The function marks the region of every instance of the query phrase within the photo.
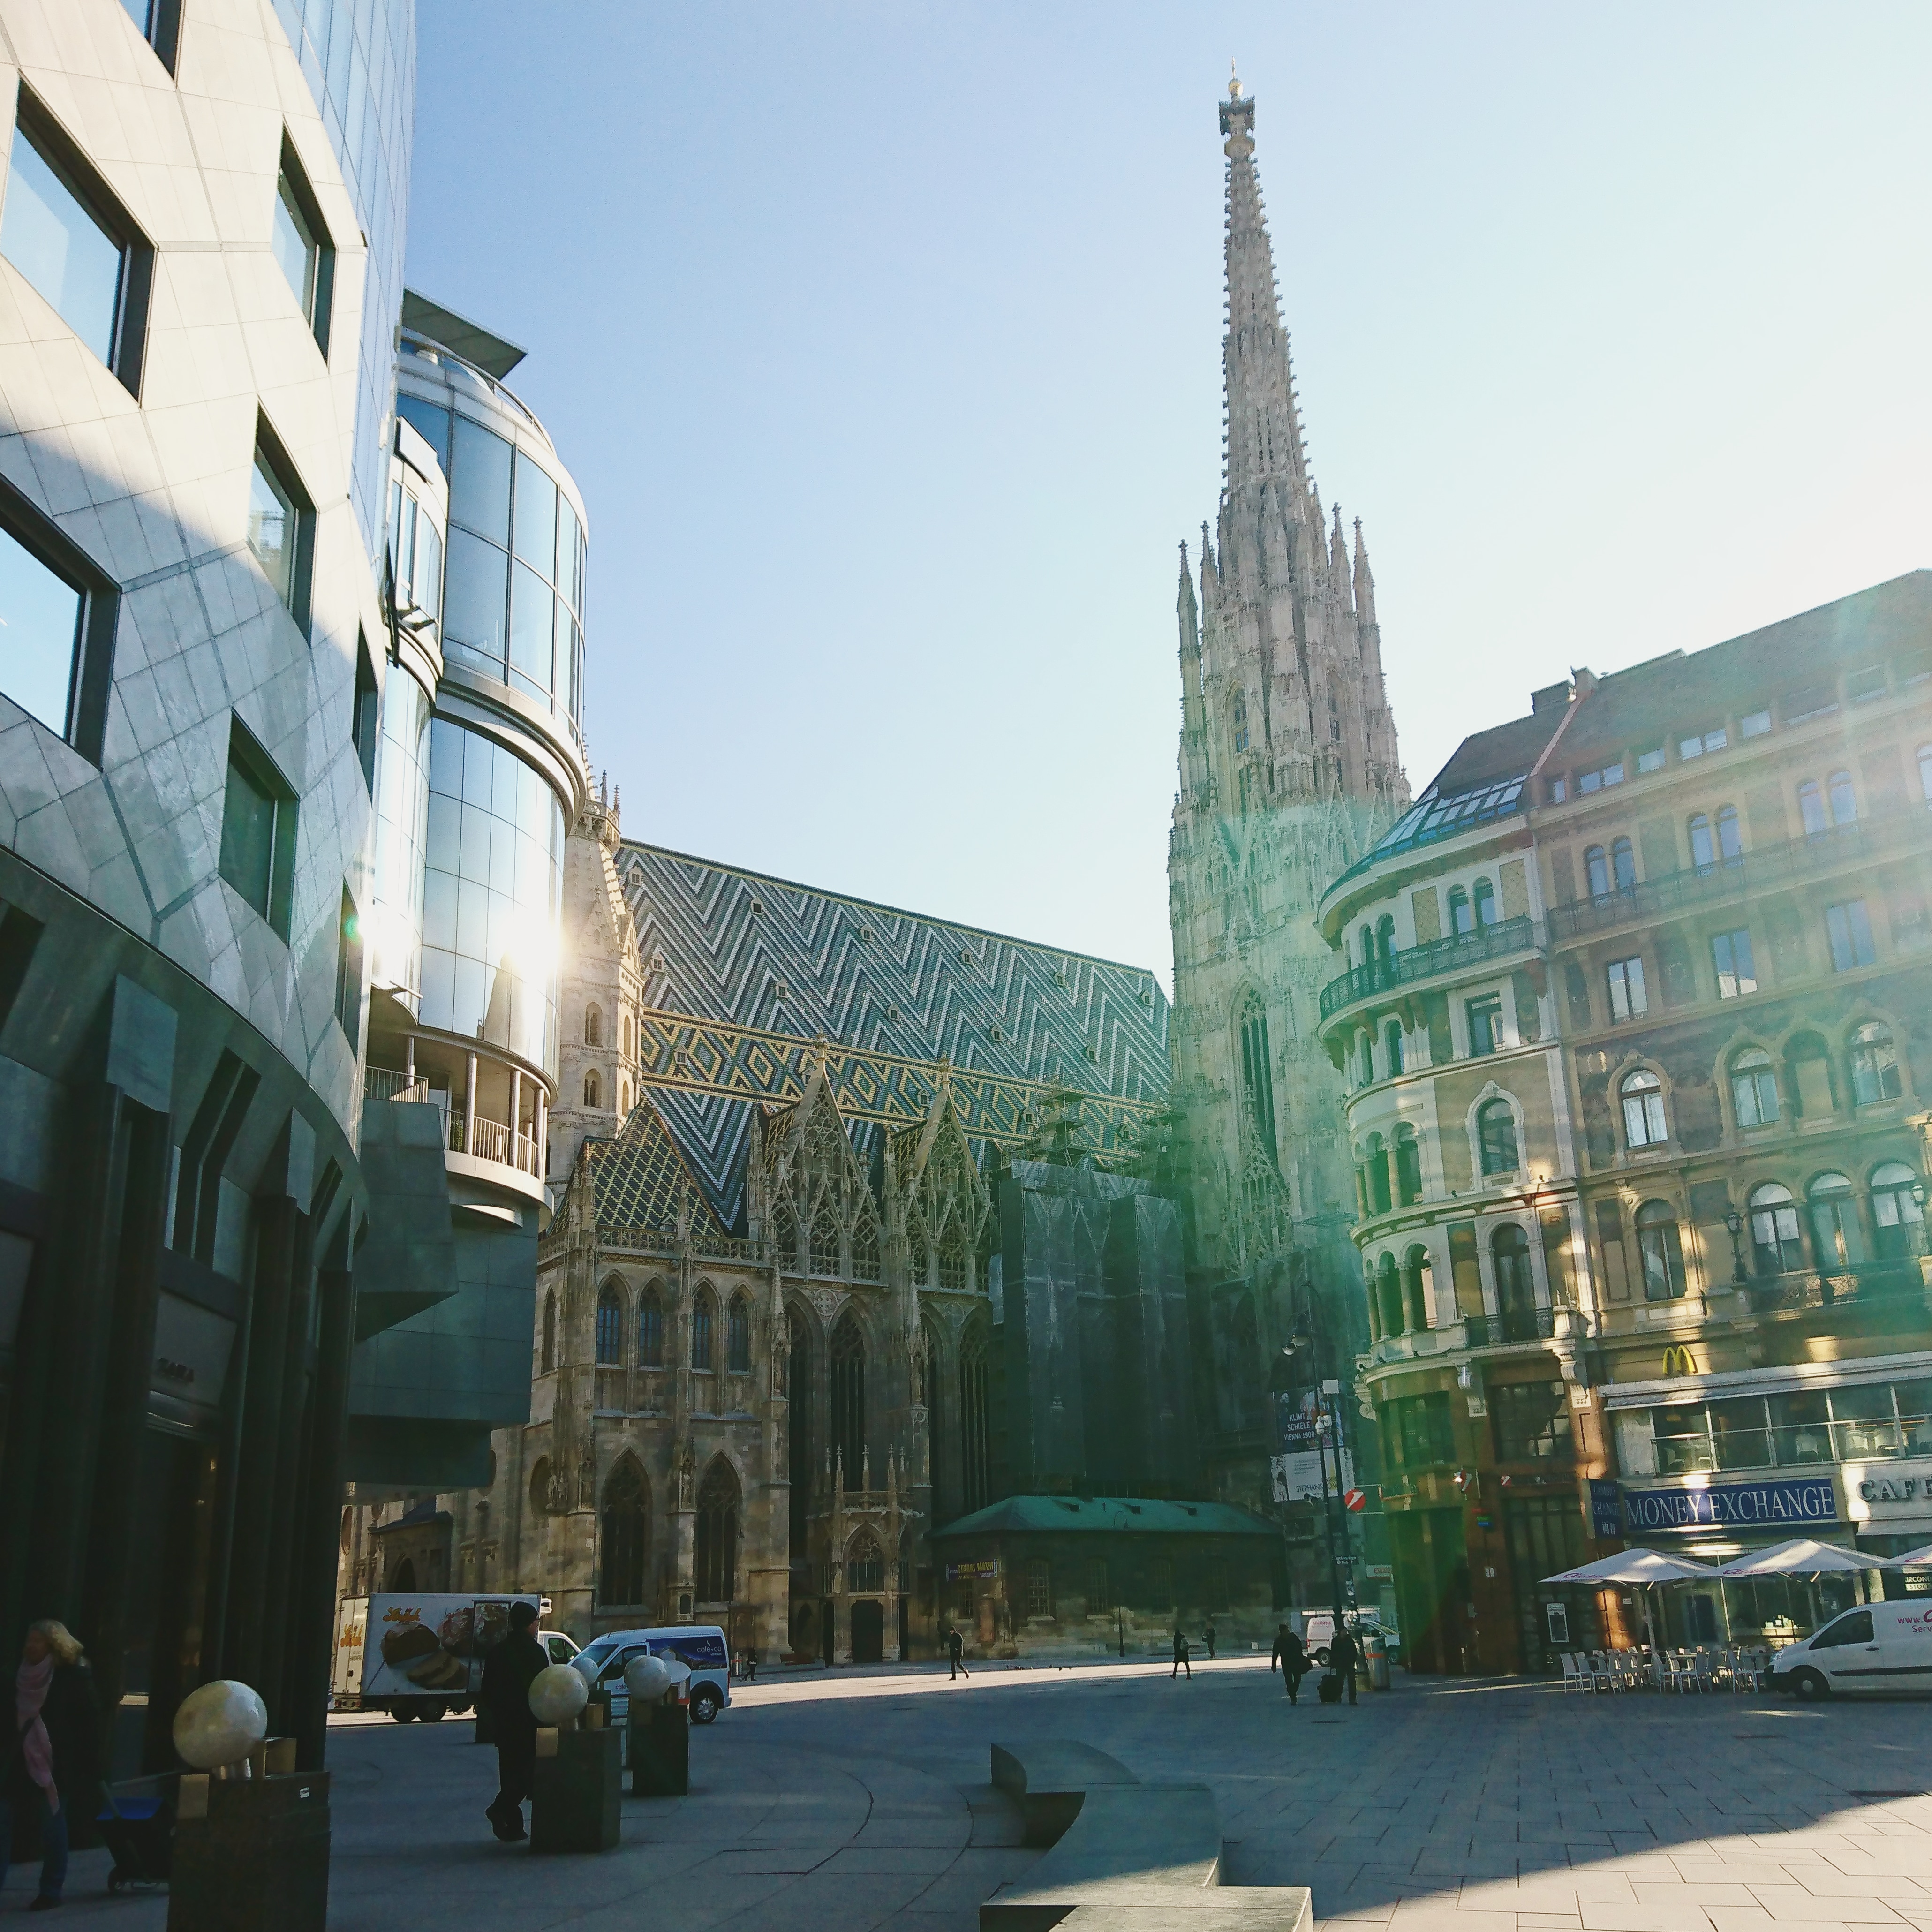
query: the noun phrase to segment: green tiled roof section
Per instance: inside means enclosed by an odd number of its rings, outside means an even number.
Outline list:
[[[662,1117],[648,1096],[640,1099],[616,1136],[586,1141],[582,1156],[589,1162],[597,1222],[602,1227],[646,1227],[674,1230],[687,1192],[691,1198],[693,1237],[725,1234],[690,1169],[682,1158]]]
[[[1148,1533],[1279,1537],[1279,1526],[1232,1504],[1132,1498],[1013,1496],[936,1529],[934,1536],[947,1538],[991,1533]]]

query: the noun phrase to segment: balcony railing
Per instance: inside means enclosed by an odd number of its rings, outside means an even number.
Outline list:
[[[1831,872],[1918,844],[1932,832],[1932,814],[1922,807],[1858,821],[1697,867],[1692,867],[1550,909],[1548,922],[1552,943],[1561,944],[1630,922],[1677,911],[1744,892],[1760,891]]]
[[[1471,1316],[1462,1317],[1467,1335],[1466,1346],[1472,1348],[1550,1340],[1554,1334],[1554,1310],[1544,1306],[1526,1309],[1511,1309],[1498,1316]]]
[[[453,1108],[448,1115],[448,1150],[514,1168],[541,1179],[538,1146],[532,1136],[511,1130],[507,1125],[481,1117],[472,1119]]]
[[[1527,914],[1402,950],[1354,968],[1327,984],[1320,998],[1320,1018],[1324,1022],[1342,1009],[1366,998],[1532,948],[1537,944],[1534,921]]]
[[[1749,1298],[1756,1312],[1772,1312],[1832,1307],[1840,1304],[1923,1293],[1924,1285],[1917,1262],[1904,1259],[1858,1264],[1846,1273],[1822,1276],[1801,1271],[1752,1282]]]
[[[419,1077],[414,1078],[406,1071],[372,1066],[364,1071],[364,1100],[378,1100],[402,1103],[427,1103],[430,1097],[428,1082]]]

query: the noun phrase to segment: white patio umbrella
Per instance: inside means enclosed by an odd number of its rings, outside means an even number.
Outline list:
[[[1662,1552],[1640,1547],[1616,1553],[1541,1580],[1546,1583],[1654,1585],[1667,1582],[1718,1580],[1721,1573],[1709,1566]],[[1647,1634],[1650,1640],[1654,1680],[1662,1682],[1662,1660],[1656,1642],[1650,1598],[1646,1589],[1643,1599]]]
[[[1900,1567],[1906,1559],[1882,1558],[1874,1553],[1806,1538],[1796,1538],[1746,1556],[1721,1567],[1715,1574],[1732,1579],[1773,1575],[1812,1575],[1825,1573],[1844,1573]]]
[[[1928,1544],[1888,1559],[1886,1567],[1900,1568],[1932,1567],[1932,1544]]]

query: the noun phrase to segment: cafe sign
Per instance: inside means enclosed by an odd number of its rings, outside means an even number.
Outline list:
[[[1629,1534],[1711,1527],[1734,1528],[1794,1528],[1838,1520],[1835,1486],[1830,1477],[1708,1485],[1665,1490],[1624,1489],[1624,1504]]]
[[[1909,1460],[1873,1464],[1848,1463],[1843,1467],[1850,1514],[1855,1520],[1872,1520],[1882,1517],[1909,1515],[1915,1518],[1932,1513],[1932,1460]]]

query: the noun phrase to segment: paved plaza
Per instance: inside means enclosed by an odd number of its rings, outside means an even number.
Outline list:
[[[346,1932],[451,1927],[750,1932],[973,1932],[980,1900],[1041,1854],[1019,1848],[1016,1814],[986,1781],[992,1740],[1068,1736],[1114,1754],[1144,1780],[1205,1780],[1224,1820],[1229,1883],[1310,1885],[1321,1920],[1405,1932],[1749,1932],[1790,1922],[1808,1929],[1909,1924],[1932,1932],[1932,1798],[1927,1766],[1932,1705],[1896,1702],[1803,1709],[1766,1696],[1585,1696],[1520,1680],[1406,1680],[1354,1708],[1290,1708],[1260,1664],[1239,1658],[1198,1668],[1191,1684],[1149,1665],[982,1670],[956,1686],[938,1670],[817,1672],[740,1688],[734,1708],[692,1738],[693,1792],[684,1800],[624,1801],[622,1847],[603,1856],[541,1858],[492,1840],[481,1813],[494,1788],[494,1753],[475,1747],[468,1721],[402,1727],[377,1718],[339,1719],[331,1735],[335,1830],[330,1925]],[[147,1929],[165,1923],[164,1900],[105,1898],[104,1854],[76,1856],[64,1921]],[[0,1910],[24,1907],[35,1874],[14,1872]]]

